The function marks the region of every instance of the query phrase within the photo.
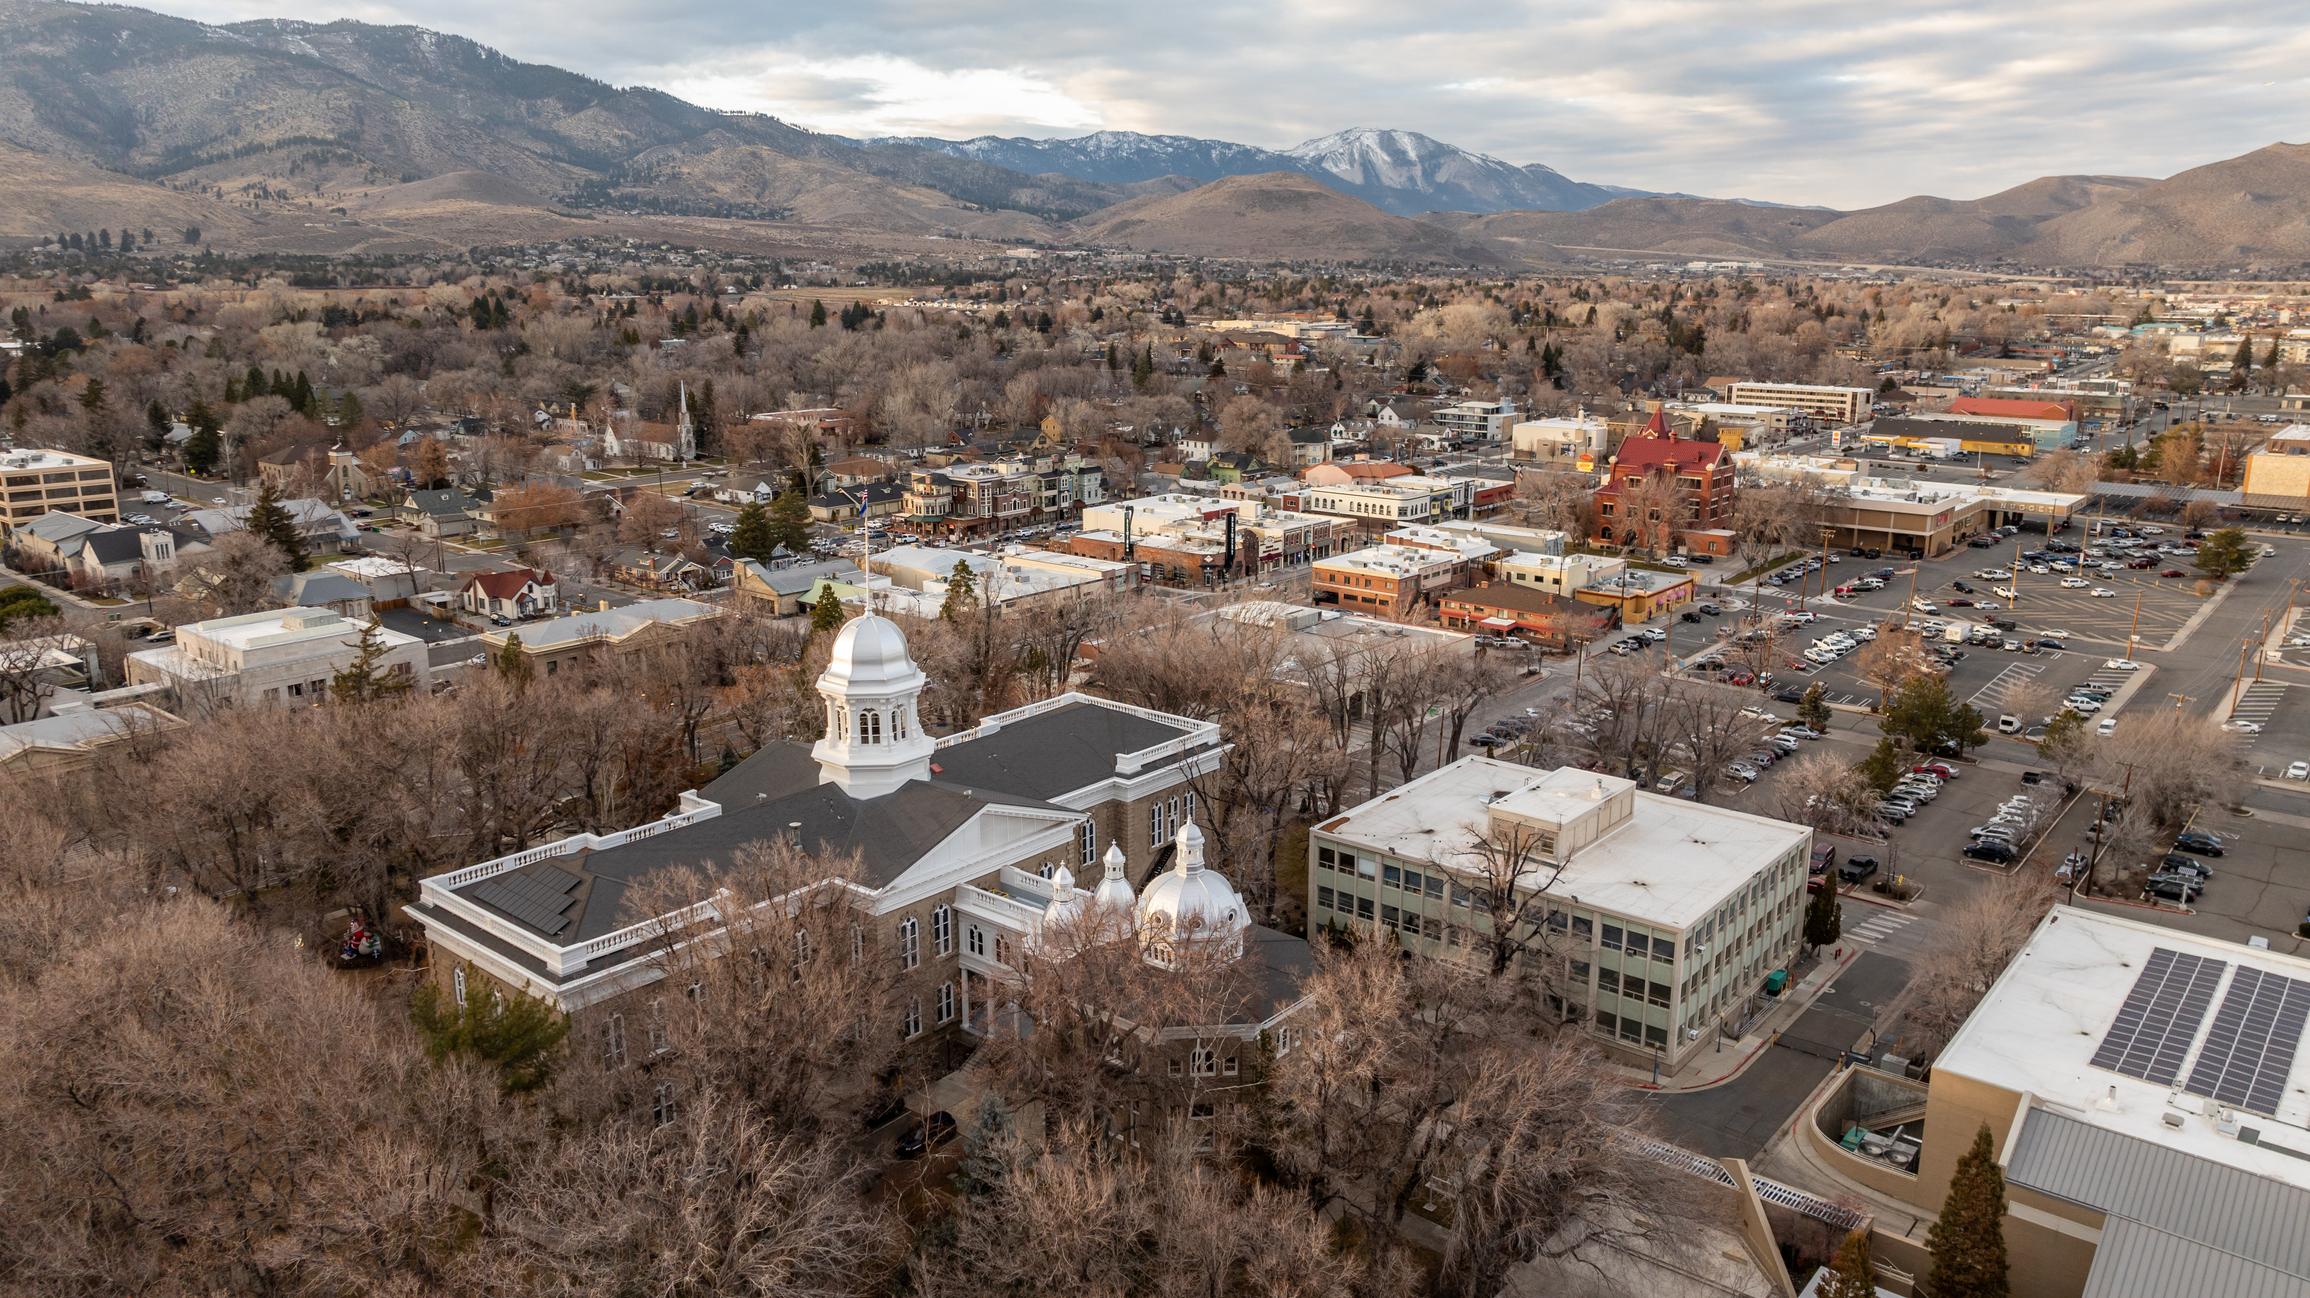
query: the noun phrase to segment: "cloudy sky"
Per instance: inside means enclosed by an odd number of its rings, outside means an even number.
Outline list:
[[[270,17],[412,23],[472,37],[514,56],[844,134],[1073,135],[1099,129],[1202,135],[1279,148],[1350,126],[1402,127],[1518,163],[1543,162],[1579,180],[1853,208],[1921,192],[1970,198],[2053,171],[2163,175],[2279,141],[2310,139],[2310,8],[2306,0],[1960,0],[1954,3],[1854,4],[1847,0],[1480,0],[1260,0],[1256,3],[1089,5],[1030,0],[811,0],[496,0],[148,0],[157,9],[209,21]]]

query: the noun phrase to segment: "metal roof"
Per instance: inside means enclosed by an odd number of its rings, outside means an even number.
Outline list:
[[[2021,1129],[2005,1172],[2010,1182],[2105,1211],[2111,1219],[2128,1218],[2197,1249],[2234,1256],[2293,1277],[2298,1284],[2310,1279],[2310,1191],[2040,1108],[2032,1108]],[[2190,1285],[2175,1289],[2111,1289],[2109,1293],[2229,1293],[2223,1288]]]
[[[2220,1295],[2224,1298],[2302,1298],[2310,1293],[2310,1280],[2134,1221],[2113,1217],[2105,1227],[2081,1298],[2166,1298],[2188,1294]]]

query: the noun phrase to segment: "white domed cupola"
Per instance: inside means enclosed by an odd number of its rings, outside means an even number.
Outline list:
[[[1151,881],[1138,901],[1138,926],[1148,961],[1177,968],[1189,950],[1205,950],[1227,961],[1241,956],[1244,936],[1250,926],[1247,907],[1226,877],[1205,867],[1205,844],[1202,832],[1191,820],[1182,826],[1175,840],[1176,858],[1173,868]]]
[[[854,798],[873,798],[893,791],[909,781],[930,778],[929,760],[935,746],[921,728],[916,705],[927,680],[910,656],[903,633],[892,621],[869,612],[849,621],[838,635],[829,664],[816,683],[826,707],[825,734],[813,747],[812,756],[821,766],[821,783],[837,783]]]
[[[1059,865],[1050,877],[1052,899],[1046,904],[1041,923],[1041,933],[1047,938],[1056,938],[1063,943],[1080,939],[1076,936],[1093,915],[1093,900],[1090,894],[1076,888],[1072,872],[1063,865]]]
[[[1126,857],[1120,845],[1111,842],[1103,858],[1104,874],[1094,893],[1094,904],[1103,913],[1115,915],[1127,924],[1134,914],[1136,899],[1135,893],[1126,875]]]

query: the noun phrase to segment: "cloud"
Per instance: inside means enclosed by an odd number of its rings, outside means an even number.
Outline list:
[[[272,17],[408,22],[470,36],[519,57],[846,134],[1074,134],[1099,128],[1204,135],[1278,148],[1353,125],[1399,126],[1514,162],[1543,162],[1575,178],[1661,189],[1860,207],[1924,191],[1969,198],[2052,172],[2164,175],[2282,139],[2298,128],[2310,33],[2298,2],[2256,7],[2183,0],[1952,0],[1894,9],[1810,0],[1559,0],[1503,5],[1494,0],[1267,0],[1199,6],[1088,6],[1044,0],[853,0],[837,5],[762,5],[738,0],[504,0],[486,8],[434,0],[355,0],[317,12],[312,0],[159,0],[163,9],[206,20]]]

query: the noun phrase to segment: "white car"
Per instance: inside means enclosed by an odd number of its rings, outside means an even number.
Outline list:
[[[2083,589],[2089,586],[2089,582],[2077,577],[2064,577],[2059,584],[2066,589]]]
[[[2065,700],[2064,705],[2067,709],[2083,715],[2091,715],[2100,711],[2103,705],[2099,700],[2086,697],[2074,697]]]
[[[2132,672],[2140,670],[2141,664],[2134,660],[2119,658],[2105,660],[2104,669],[2109,670]]]
[[[152,505],[164,505],[170,503],[171,498],[166,492],[155,490],[148,490],[143,492],[140,498],[141,503]]]
[[[2261,724],[2248,720],[2233,719],[2223,723],[2222,729],[2235,733],[2254,735],[2262,734],[2263,728]]]
[[[2002,568],[1990,568],[1976,571],[1973,576],[1986,580],[2009,580],[2013,575],[2010,570]]]
[[[2093,587],[2088,592],[2090,597],[2097,598],[2116,598],[2116,592],[2112,589],[2104,587]]]
[[[2013,588],[2005,586],[1993,587],[1992,593],[1998,597],[2010,601],[2018,598]]]
[[[1911,607],[1917,612],[1930,614],[1939,612],[1937,605],[1932,602],[1921,597],[1911,599]]]
[[[2289,765],[2284,774],[2288,780],[2310,780],[2310,761],[2298,761]]]
[[[2117,717],[2108,717],[2101,720],[2096,727],[2096,735],[2106,737],[2113,735],[2117,727]]]

